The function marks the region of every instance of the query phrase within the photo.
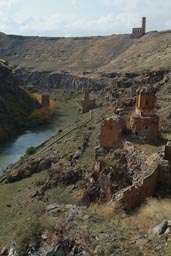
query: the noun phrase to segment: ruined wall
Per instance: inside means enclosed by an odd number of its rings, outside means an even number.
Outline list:
[[[151,173],[140,179],[139,180],[139,181],[117,193],[115,196],[117,205],[128,210],[130,210],[136,208],[145,198],[153,196],[156,191],[164,193],[170,194],[171,188],[171,161],[170,163],[171,157],[171,145],[166,145],[162,154],[162,152],[150,155],[145,162],[149,165],[148,169]],[[124,147],[128,152],[133,153],[134,149],[133,147],[126,143]]]
[[[139,115],[143,114],[144,115],[149,115],[153,113],[155,104],[155,95],[153,94],[137,94],[136,97],[136,114]]]
[[[95,99],[90,99],[90,95],[89,97],[91,91],[88,89],[86,89],[85,92],[84,99],[81,100],[82,112],[83,113],[85,113],[89,111],[90,110],[91,110],[96,107]]]
[[[119,147],[121,144],[121,130],[118,126],[114,125],[111,127],[107,126],[109,125],[105,123],[101,126],[100,139],[100,147],[109,148],[115,147]]]
[[[131,38],[139,38],[143,35],[143,31],[142,28],[133,28],[132,30],[132,34]]]
[[[135,138],[139,139],[143,142],[151,143],[155,143],[159,138],[159,118],[158,116],[154,114],[155,98],[155,89],[151,86],[142,86],[144,87],[139,87],[136,92],[136,104],[135,113],[131,116],[130,120],[130,124],[132,132]]]
[[[171,146],[169,142],[165,147],[164,150],[164,155],[163,160],[160,161],[159,166],[159,183],[161,188],[166,190],[170,190],[171,188]]]
[[[139,38],[145,34],[146,26],[146,17],[142,17],[142,27],[134,28],[132,30],[131,38]]]
[[[135,208],[146,198],[152,196],[155,192],[156,191],[159,178],[159,176],[158,167],[156,167],[152,173],[144,178],[145,179],[123,190],[122,193],[123,193],[121,197],[117,202],[120,205],[124,208],[130,210]]]
[[[89,100],[87,101],[81,100],[82,112],[83,113],[85,113],[89,111],[90,110],[91,110],[96,107],[95,100],[94,98],[93,100]]]
[[[121,137],[121,135],[123,131],[126,127],[126,124],[124,120],[122,119],[113,120],[112,118],[106,120],[101,124],[100,133],[100,147],[109,148],[115,148],[120,146],[122,142]]]
[[[130,123],[132,131],[133,134],[135,138],[140,140],[144,142],[148,142],[151,143],[156,142],[159,138],[159,117],[155,115],[151,116],[144,116],[132,115],[130,119]]]

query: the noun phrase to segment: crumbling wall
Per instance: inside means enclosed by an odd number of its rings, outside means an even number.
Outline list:
[[[131,38],[139,38],[145,34],[146,26],[146,17],[142,17],[142,27],[134,28],[132,30]]]
[[[85,92],[84,98],[82,101],[81,99],[82,113],[85,113],[92,109],[96,107],[95,99],[90,99],[90,95],[91,91],[88,89],[86,89]]]
[[[159,140],[159,117],[156,115],[152,115],[148,117],[144,116],[132,115],[130,119],[130,123],[132,131],[133,134],[135,138],[140,140],[144,142],[153,143]]]
[[[100,147],[109,148],[118,147],[122,144],[122,140],[121,137],[122,133],[125,129],[126,128],[126,124],[125,120],[119,117],[115,118],[117,119],[110,118],[105,120],[104,121],[101,125],[100,130]]]
[[[133,27],[132,32],[131,38],[139,38],[143,35],[143,31],[142,28],[134,28]]]
[[[155,192],[156,191],[159,177],[158,166],[153,170],[154,171],[143,179],[131,186],[130,186],[122,191],[122,195],[121,196],[116,202],[124,208],[130,210],[135,208],[146,198],[152,196]]]

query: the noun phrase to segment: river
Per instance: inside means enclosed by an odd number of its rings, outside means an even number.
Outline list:
[[[20,157],[24,155],[27,148],[31,146],[37,146],[44,142],[45,141],[51,138],[55,132],[55,131],[54,127],[43,127],[45,128],[40,127],[42,128],[37,128],[32,130],[28,130],[21,134],[11,139],[4,143],[0,144],[0,175],[2,174],[4,169],[6,169],[9,165],[13,164],[18,161]]]
[[[21,133],[13,138],[10,139],[4,143],[0,143],[0,175],[3,174],[3,170],[5,170],[8,166],[17,162],[25,153],[27,148],[31,146],[38,146],[44,142],[52,137],[57,131],[57,130],[65,128],[72,126],[78,118],[79,114],[79,110],[77,105],[76,107],[71,100],[71,105],[70,102],[66,101],[67,102],[60,101],[59,107],[57,109],[56,114],[50,124],[43,127],[41,126]]]

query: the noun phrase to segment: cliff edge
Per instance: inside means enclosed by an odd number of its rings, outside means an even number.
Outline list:
[[[0,59],[0,141],[1,141],[15,134],[18,130],[26,128],[29,124],[29,122],[28,118],[33,109],[38,107],[39,106],[37,102],[23,89],[17,86],[16,81],[13,75],[12,71],[9,67],[6,61]]]

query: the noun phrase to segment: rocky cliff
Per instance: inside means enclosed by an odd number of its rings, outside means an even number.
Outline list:
[[[17,83],[13,75],[12,70],[11,70],[6,62],[2,60],[0,60],[0,140],[2,140],[6,138],[15,134],[17,130],[25,128],[28,126],[28,118],[30,114],[34,108],[38,107],[38,103],[23,89],[17,86]]]
[[[105,81],[102,80],[104,79],[93,79],[88,77],[72,75],[66,72],[66,73],[51,72],[45,71],[28,71],[25,69],[19,69],[15,70],[15,75],[18,79],[20,85],[34,85],[39,86],[45,88],[55,88],[59,89],[60,88],[67,89],[71,89],[79,91],[85,90],[83,89],[87,88],[93,88],[93,90],[98,90],[102,88],[103,88]]]

